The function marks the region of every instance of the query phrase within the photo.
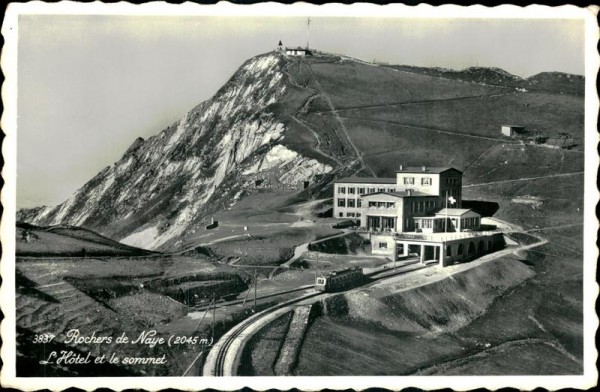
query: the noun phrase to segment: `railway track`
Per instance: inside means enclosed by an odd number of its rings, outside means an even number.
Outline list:
[[[310,285],[305,285],[292,289],[278,292],[257,297],[257,300],[261,300],[279,296],[306,290],[314,287],[314,284],[308,284]],[[216,305],[216,309],[242,304],[248,301],[244,301],[244,299],[233,299],[235,300],[220,303],[220,305]],[[205,311],[213,307],[209,305],[205,305],[195,306],[191,309],[194,311]]]
[[[235,326],[224,335],[219,340],[212,349],[207,357],[203,371],[203,376],[232,376],[237,366],[236,361],[237,353],[243,348],[243,344],[232,350],[232,346],[241,335],[252,325],[260,319],[271,314],[281,310],[283,315],[283,309],[296,303],[329,293],[315,292],[279,304],[262,311],[248,318]],[[428,266],[421,264],[412,264],[393,270],[378,271],[365,275],[370,278],[371,282],[396,276],[412,272]]]
[[[209,353],[204,367],[203,376],[230,376],[227,366],[228,355],[231,347],[238,337],[244,333],[246,329],[259,319],[284,308],[299,302],[323,294],[319,292],[315,292],[277,305],[257,313],[237,325],[223,336],[217,343]],[[235,361],[234,357],[231,361]],[[232,356],[235,356],[235,351]]]

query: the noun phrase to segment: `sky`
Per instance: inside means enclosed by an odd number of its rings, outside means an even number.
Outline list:
[[[179,119],[188,111],[214,94],[246,59],[274,49],[280,39],[288,46],[304,45],[308,39],[311,47],[324,51],[346,55],[370,61],[461,69],[471,66],[498,67],[525,78],[544,71],[558,71],[584,75],[584,27],[582,21],[562,19],[485,19],[429,19],[338,17],[312,17],[308,35],[306,17],[127,16],[74,15],[20,15],[18,28],[17,171],[17,208],[60,204],[102,169],[118,160],[136,138],[152,136]]]

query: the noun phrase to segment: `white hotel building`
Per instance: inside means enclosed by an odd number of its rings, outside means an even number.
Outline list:
[[[360,226],[369,229],[390,229],[397,232],[414,231],[415,227],[415,217],[429,216],[442,208],[446,207],[446,198],[451,197],[455,202],[447,207],[459,208],[461,204],[462,172],[454,168],[442,167],[400,167],[394,178],[372,178],[350,177],[337,180],[334,185],[334,217],[342,219],[351,219],[360,220]]]
[[[371,241],[372,253],[391,257],[395,260],[417,254],[423,262],[434,260],[443,265],[472,258],[495,250],[502,246],[502,235],[497,231],[481,232],[481,215],[474,211],[462,208],[462,172],[456,169],[447,167],[406,167],[400,166],[394,178],[364,178],[356,177],[342,178],[334,182],[334,218],[355,220],[361,222],[359,232]]]

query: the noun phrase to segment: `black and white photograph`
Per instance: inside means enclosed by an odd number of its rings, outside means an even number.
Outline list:
[[[599,323],[594,308],[596,297],[598,171],[597,7],[488,7],[373,5],[216,5],[30,3],[9,5],[3,25],[3,112],[2,269],[2,385],[31,390],[42,388],[219,388],[405,388],[590,388],[597,384],[595,333]]]

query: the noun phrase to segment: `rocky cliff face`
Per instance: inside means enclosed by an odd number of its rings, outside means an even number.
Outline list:
[[[307,158],[283,145],[285,126],[273,109],[285,96],[289,83],[287,75],[282,70],[286,60],[280,54],[270,53],[249,59],[214,96],[190,111],[178,122],[147,140],[137,139],[118,162],[105,168],[62,204],[54,207],[44,207],[19,211],[17,219],[39,225],[67,224],[89,228],[127,244],[149,249],[176,248],[180,237],[185,231],[195,225],[215,206],[234,203],[245,187],[255,184],[257,176],[268,178],[270,183],[282,187],[297,187],[299,183],[331,171],[332,167],[316,160]]]

